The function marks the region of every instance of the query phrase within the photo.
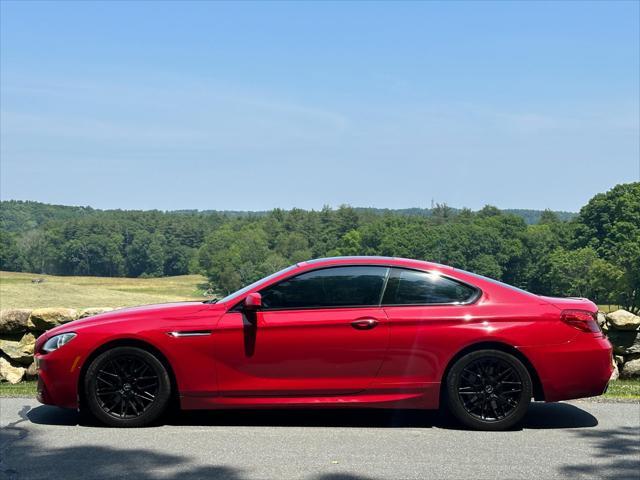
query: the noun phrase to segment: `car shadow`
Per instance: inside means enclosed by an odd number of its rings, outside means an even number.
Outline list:
[[[82,480],[128,478],[140,480],[246,480],[252,472],[222,464],[204,465],[194,464],[193,459],[187,456],[128,447],[117,448],[93,444],[56,447],[43,444],[35,430],[26,428],[25,423],[74,426],[80,424],[82,417],[74,411],[47,406],[41,406],[31,409],[26,405],[19,413],[21,419],[0,428],[0,444],[2,451],[0,458],[0,478],[50,479],[53,472],[62,472],[64,480]],[[534,404],[524,422],[524,428],[566,428],[585,451],[584,463],[564,464],[557,467],[559,477],[577,479],[598,478],[606,480],[637,479],[640,450],[637,427],[627,426],[605,429],[588,428],[598,423],[593,417],[575,405],[561,404]],[[337,417],[332,417],[333,411],[283,411],[227,411],[220,415],[210,415],[217,412],[188,412],[173,419],[180,425],[193,421],[200,425],[275,425],[292,426],[309,424],[326,426],[341,425],[360,425],[368,418],[367,426],[387,425],[406,426],[424,425],[435,426],[435,422],[415,423],[414,415],[423,417],[425,412],[408,411],[408,416],[393,415],[399,412],[382,411],[342,410]],[[346,472],[330,472],[306,475],[301,471],[300,477],[309,480],[374,480],[374,477]],[[598,466],[594,466],[593,457],[600,459]],[[349,420],[349,415],[356,413],[356,420]]]
[[[274,409],[240,410],[178,411],[167,415],[159,425],[218,426],[308,427],[375,428],[440,428],[458,430],[465,429],[448,414],[442,411],[357,409]],[[589,413],[572,404],[564,403],[532,403],[527,414],[518,429],[553,429],[594,427],[598,425],[597,419]],[[39,406],[30,410],[26,415],[29,421],[36,424],[96,427],[97,425],[89,418],[75,411],[49,406]]]
[[[578,442],[585,444],[594,451],[594,457],[604,462],[604,466],[598,469],[598,478],[605,480],[638,480],[640,476],[640,433],[636,426],[624,426],[616,428],[612,428],[604,430],[579,430],[572,432]],[[582,463],[562,466],[559,471],[563,477],[575,479],[587,479],[594,478],[593,460],[588,458]]]
[[[573,404],[565,403],[541,403],[535,402],[530,405],[529,410],[523,422],[523,427],[527,429],[547,429],[570,428],[586,428],[598,426],[598,420],[593,415]]]
[[[0,445],[2,452],[0,459],[0,478],[7,479],[29,478],[35,480],[47,480],[54,477],[70,480],[134,479],[139,480],[246,480],[250,474],[243,469],[224,465],[194,465],[193,460],[187,456],[169,453],[161,453],[139,448],[121,448],[98,445],[82,445],[55,447],[44,445],[25,426],[25,422],[44,423],[51,425],[76,425],[81,416],[73,411],[54,407],[44,406],[31,409],[25,406],[19,413],[20,419],[0,428]],[[304,476],[309,480],[376,480],[372,477],[344,472],[335,472]]]

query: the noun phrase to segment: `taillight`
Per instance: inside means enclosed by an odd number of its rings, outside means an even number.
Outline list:
[[[561,314],[561,320],[565,323],[584,332],[591,333],[600,333],[600,329],[596,319],[596,314],[592,312],[584,310],[563,310]]]

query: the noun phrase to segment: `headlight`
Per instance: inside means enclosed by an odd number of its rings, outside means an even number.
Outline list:
[[[50,338],[45,343],[42,348],[45,353],[49,353],[56,350],[64,345],[76,337],[76,333],[63,333]]]

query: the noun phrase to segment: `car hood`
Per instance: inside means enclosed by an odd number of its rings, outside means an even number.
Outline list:
[[[73,329],[114,322],[133,322],[141,319],[156,318],[177,320],[186,319],[191,315],[206,309],[213,310],[223,309],[223,305],[209,304],[197,301],[193,302],[182,302],[147,305],[123,308],[89,317],[72,321],[56,327],[44,333],[47,337]]]

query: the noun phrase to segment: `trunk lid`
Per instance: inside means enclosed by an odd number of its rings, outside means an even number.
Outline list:
[[[599,310],[593,302],[586,298],[574,297],[558,297],[538,296],[544,301],[556,307],[561,310],[573,309],[578,310],[584,310],[595,313]]]

